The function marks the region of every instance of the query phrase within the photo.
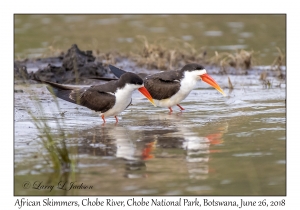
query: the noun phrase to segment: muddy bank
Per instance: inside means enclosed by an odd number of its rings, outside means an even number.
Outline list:
[[[108,68],[108,64],[113,64],[128,71],[137,72],[154,73],[162,70],[179,69],[188,63],[195,62],[203,64],[210,74],[231,75],[243,75],[254,74],[259,75],[259,79],[267,82],[267,77],[275,77],[284,81],[286,72],[285,66],[276,65],[268,66],[252,66],[251,55],[243,51],[233,59],[229,61],[227,66],[221,65],[217,65],[217,61],[205,59],[206,52],[198,56],[188,56],[177,52],[177,57],[172,60],[170,55],[162,49],[144,49],[139,55],[126,56],[116,53],[109,53],[102,55],[94,56],[91,50],[81,51],[75,43],[66,53],[62,52],[59,56],[53,57],[33,59],[26,59],[22,61],[14,61],[14,75],[16,83],[33,82],[31,79],[35,77],[42,80],[60,83],[73,84],[92,84],[97,81],[88,78],[95,77],[115,77]],[[163,54],[158,54],[159,50]],[[175,65],[174,59],[177,61]]]
[[[101,77],[106,75],[109,71],[108,67],[101,62],[96,60],[96,57],[92,55],[92,51],[81,51],[75,43],[67,52],[66,54],[61,54],[60,56],[47,58],[42,58],[34,60],[15,61],[14,66],[15,79],[23,81],[32,79],[35,77],[41,80],[50,81],[60,83],[69,83],[73,84],[81,82],[84,82],[85,78],[93,76],[96,77]]]

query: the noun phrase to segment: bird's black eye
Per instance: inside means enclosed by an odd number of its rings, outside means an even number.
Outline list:
[[[202,66],[198,66],[197,65],[196,70],[203,70],[205,68]]]
[[[143,80],[139,77],[137,75],[134,79],[133,84],[140,85],[144,84],[143,83]]]

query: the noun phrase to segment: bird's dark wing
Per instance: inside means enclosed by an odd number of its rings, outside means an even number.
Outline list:
[[[103,84],[91,86],[91,89],[94,89],[100,92],[107,93],[112,93],[114,94],[117,90],[118,84],[117,86],[118,82],[119,81],[114,80]]]
[[[105,112],[112,108],[114,106],[115,102],[115,98],[114,94],[99,91],[96,89],[92,88],[88,88],[88,89],[73,90],[70,94],[70,98],[74,100],[77,104],[84,106],[92,110],[96,111]]]
[[[85,106],[95,111],[98,111],[105,112],[113,107],[115,103],[115,95],[114,95],[117,90],[117,84],[115,84],[119,81],[111,81],[109,82],[104,84],[92,86],[90,88],[86,89],[82,89],[74,91],[70,94],[70,97],[79,104],[83,106]]]
[[[146,79],[156,78],[163,81],[169,82],[173,82],[180,81],[182,79],[183,75],[181,71],[164,71],[166,72],[162,72],[151,75],[146,77]]]
[[[116,77],[120,78],[122,74],[126,73],[127,72],[123,70],[111,65],[109,65],[109,67],[112,72]]]
[[[180,81],[182,78],[182,72],[180,71],[165,71],[167,72],[163,72],[152,75],[148,75],[144,73],[137,74],[144,80],[144,85],[147,89],[153,98],[158,100],[165,99],[169,98],[177,92],[179,91],[180,87]],[[115,76],[119,78],[123,74],[127,72],[123,70],[111,65],[109,65],[109,67],[112,72]]]
[[[170,71],[166,72],[163,72],[148,76],[144,79],[144,85],[147,89],[153,98],[157,100],[160,100],[169,98],[179,91],[181,85],[180,84],[181,75],[180,72],[174,71]]]
[[[93,110],[98,111],[105,112],[114,106],[115,102],[115,98],[114,94],[117,88],[112,85],[117,81],[112,81],[102,85],[81,88],[63,85],[56,83],[34,79],[37,81],[44,83],[48,85],[47,89],[54,95],[60,98],[69,102],[84,106]]]

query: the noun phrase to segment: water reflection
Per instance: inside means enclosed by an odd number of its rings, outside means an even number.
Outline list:
[[[179,114],[165,115],[166,114],[156,115],[150,119],[155,120],[160,120],[167,119],[173,122],[176,127],[176,132],[170,133],[166,135],[171,139],[178,138],[182,138],[182,142],[181,146],[186,152],[186,166],[190,179],[199,179],[203,180],[208,178],[209,170],[209,154],[215,152],[221,152],[221,150],[210,150],[210,146],[220,144],[223,142],[223,134],[227,132],[228,124],[226,123],[218,128],[215,133],[211,133],[204,136],[200,136],[202,135],[192,130],[197,130],[204,126],[196,126],[192,124],[187,124],[186,122],[182,123],[182,116],[179,112]]]
[[[159,161],[164,161],[168,158],[172,158],[184,155],[185,163],[183,168],[190,179],[204,180],[208,178],[210,170],[209,168],[210,154],[216,152],[221,152],[221,150],[211,150],[211,146],[223,143],[223,134],[227,132],[227,123],[221,125],[214,131],[209,133],[205,132],[205,126],[190,124],[184,121],[184,118],[181,113],[178,114],[161,114],[149,115],[147,119],[140,120],[137,126],[131,125],[130,126],[114,125],[97,126],[83,131],[86,144],[79,151],[94,156],[108,156],[116,160],[119,159],[125,160],[123,164],[124,170],[123,177],[130,178],[146,178],[150,176],[154,176],[159,171],[155,171],[153,163],[159,163],[156,161],[152,162],[150,167],[147,162],[156,159]],[[145,129],[144,124],[150,125],[156,122],[155,126],[151,126],[151,130]],[[175,155],[172,153],[175,149],[177,151]],[[151,175],[148,174],[149,167],[151,172]],[[153,127],[156,127],[154,131]]]
[[[83,141],[85,142],[79,150],[79,153],[82,153],[94,156],[101,156],[106,158],[104,159],[113,159],[111,160],[121,159],[125,161],[123,165],[125,169],[123,176],[129,178],[142,178],[147,177],[146,170],[146,166],[145,162],[155,157],[152,154],[154,150],[156,142],[148,139],[148,142],[140,141],[138,135],[134,132],[130,132],[127,128],[120,125],[110,125],[108,124],[104,126],[97,126],[93,128],[84,130],[82,131],[83,137]]]

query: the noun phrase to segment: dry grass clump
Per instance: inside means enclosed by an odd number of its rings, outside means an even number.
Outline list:
[[[272,64],[272,68],[277,71],[277,77],[280,79],[284,79],[284,73],[283,75],[281,67],[284,66],[286,61],[285,60],[285,56],[282,52],[277,46],[276,49],[277,49],[279,54],[273,62]]]
[[[282,52],[277,46],[276,48],[279,54],[273,62],[272,65],[274,67],[280,69],[281,66],[285,65],[285,56]]]
[[[285,66],[285,56],[282,52],[277,46],[276,49],[277,49],[279,54],[278,55],[273,62],[270,70],[275,71],[276,73],[277,78],[283,80],[285,79],[285,74],[283,74],[282,70],[282,66]],[[269,87],[271,86],[271,84],[269,80],[267,79],[268,73],[268,71],[261,72],[259,80],[261,80],[264,84],[264,86]],[[279,86],[280,88],[281,82],[280,84],[276,86]]]
[[[198,51],[192,46],[188,43],[178,39],[172,38],[168,39],[164,42],[160,43],[155,42],[155,43],[150,44],[145,36],[137,36],[143,43],[143,49],[137,54],[131,53],[133,59],[139,66],[143,66],[149,69],[153,69],[170,70],[182,67],[183,66],[188,63],[194,62],[203,64],[204,65],[211,65],[220,66],[223,68],[229,67],[233,67],[237,69],[244,69],[246,70],[251,68],[254,62],[253,51],[239,50],[234,53],[230,53],[226,52],[218,53],[216,50],[215,53],[212,57],[208,58],[206,50],[204,48]]]
[[[187,63],[193,62],[204,63],[206,52],[202,52],[200,53],[195,50],[191,45],[178,39],[172,38],[169,39],[165,42],[161,44],[154,43],[150,44],[145,36],[139,36],[137,37],[143,41],[143,47],[142,51],[137,54],[131,53],[132,58],[136,62],[138,66],[143,66],[149,69],[172,70],[181,67]],[[172,47],[165,47],[169,44]]]
[[[119,60],[120,58],[124,57],[124,55],[118,52],[110,51],[112,52],[101,52],[98,48],[98,50],[93,51],[93,53],[96,57],[97,61],[103,63],[103,65],[107,65],[112,64],[112,65],[116,64]]]
[[[212,65],[220,66],[224,68],[227,67],[233,67],[237,69],[244,69],[246,70],[251,68],[254,62],[253,56],[254,52],[252,51],[239,50],[234,53],[229,53],[225,52],[219,53],[216,51],[215,50],[215,55],[209,59],[209,63]]]

